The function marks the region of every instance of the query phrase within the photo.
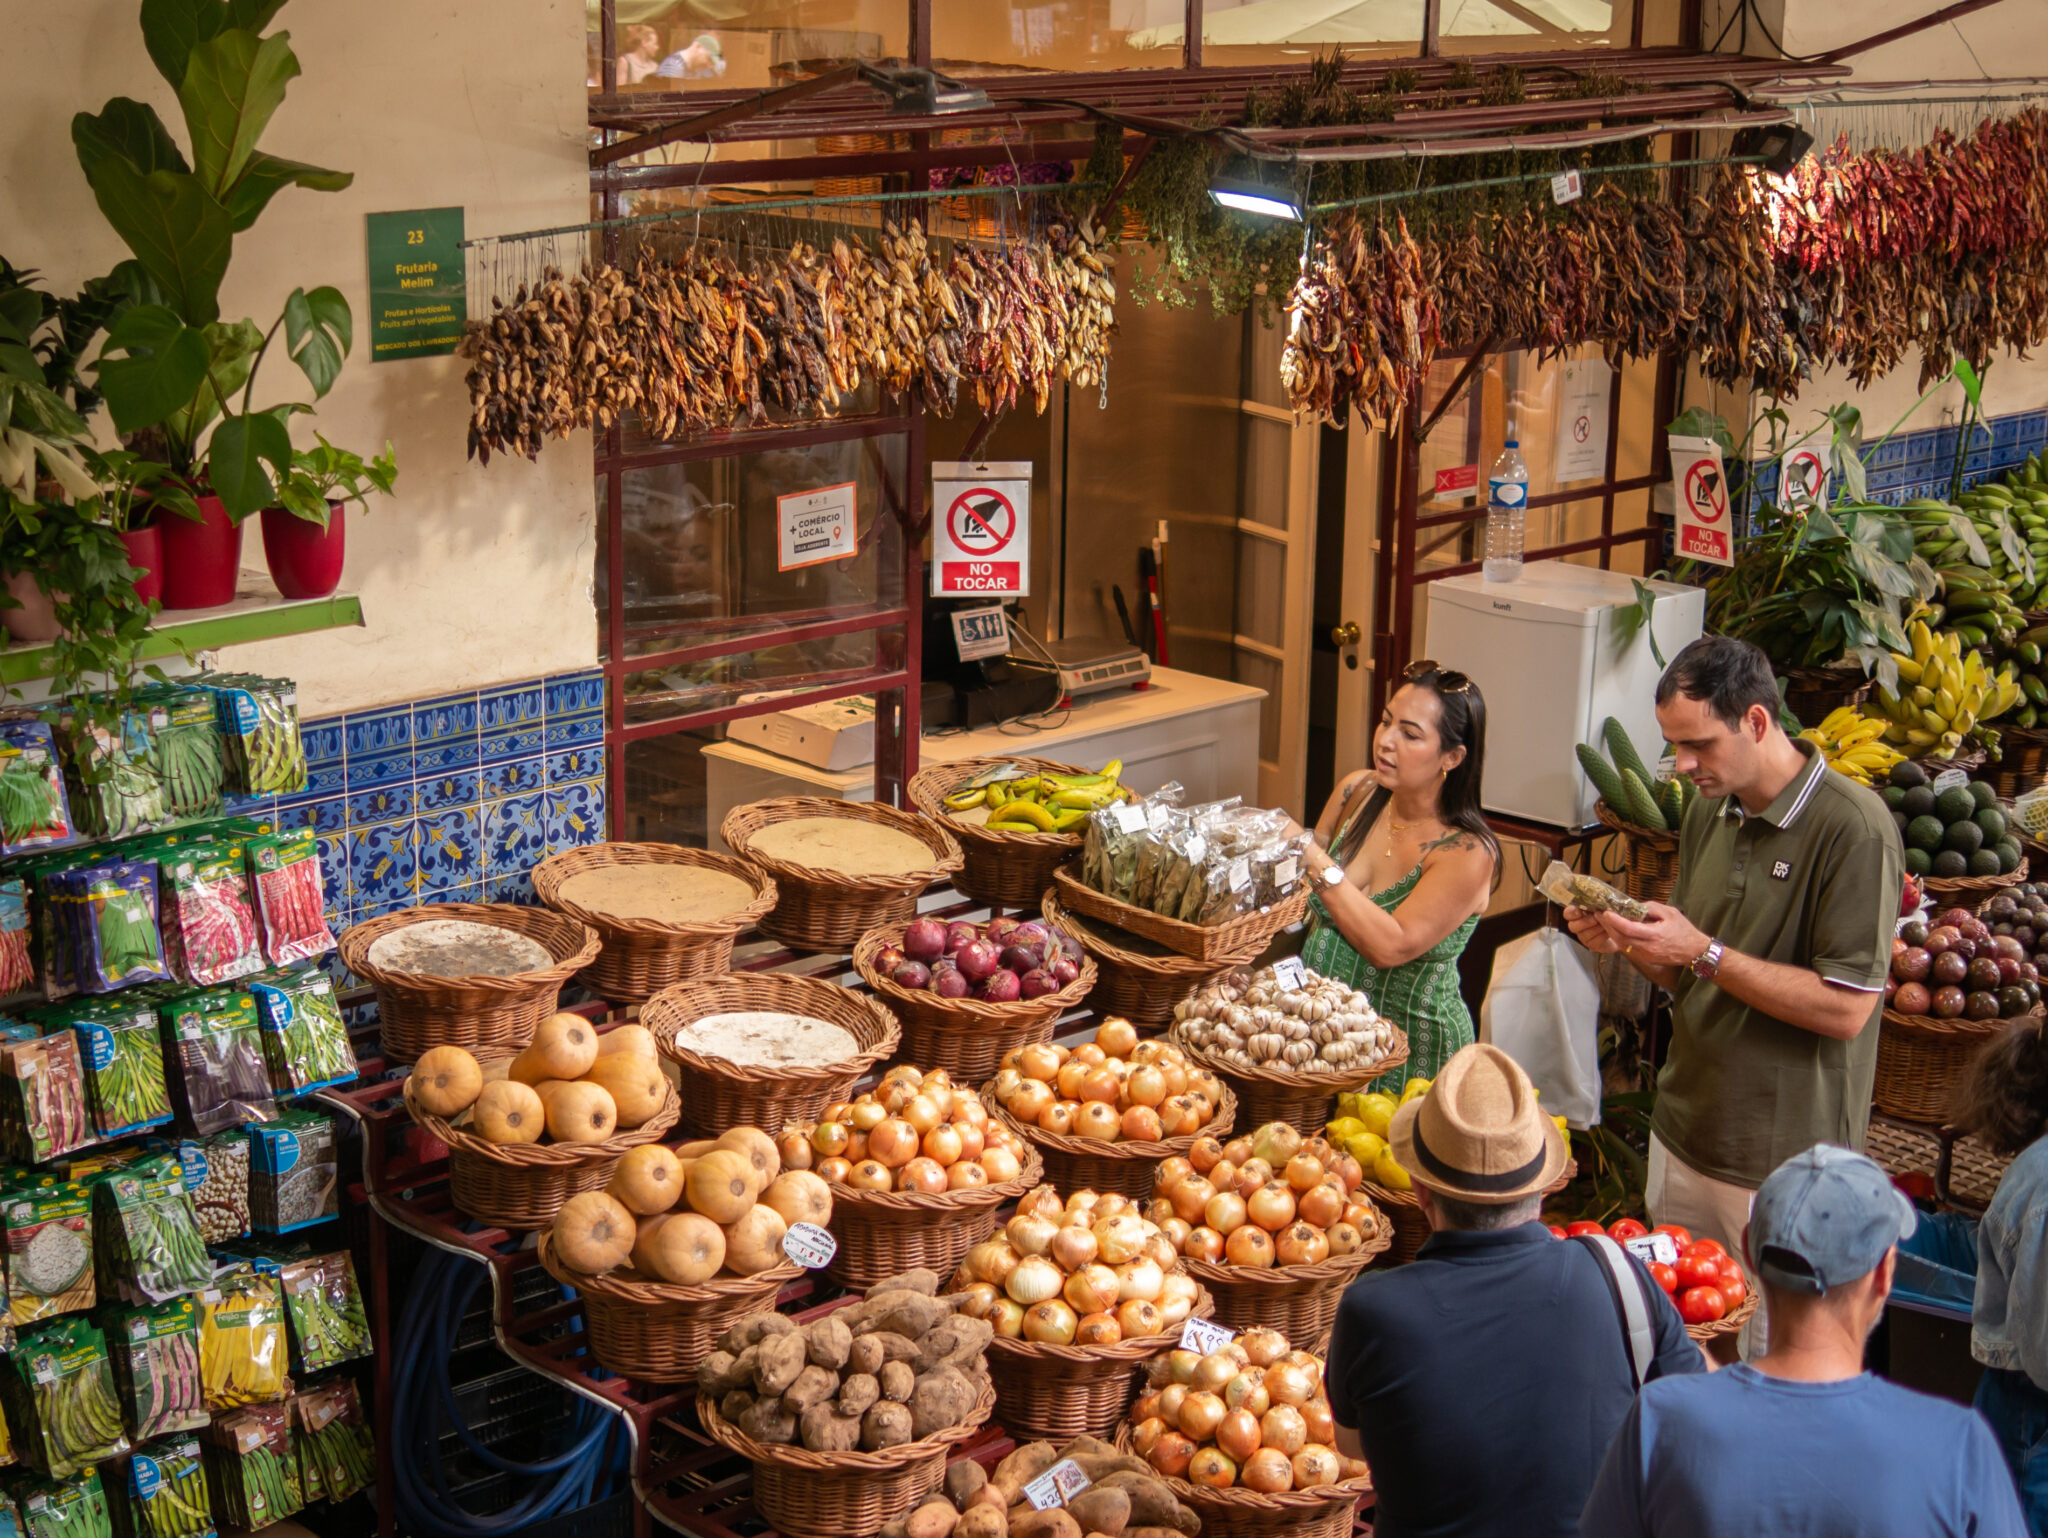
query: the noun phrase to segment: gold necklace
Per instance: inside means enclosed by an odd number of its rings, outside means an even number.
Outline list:
[[[1420,828],[1438,820],[1434,818],[1425,818],[1413,823],[1404,825],[1397,822],[1390,814],[1388,820],[1390,829],[1388,846],[1385,852],[1387,858],[1392,858],[1394,854],[1394,841],[1397,834]]]

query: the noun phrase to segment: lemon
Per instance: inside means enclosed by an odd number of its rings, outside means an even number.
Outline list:
[[[1558,1115],[1551,1118],[1563,1136],[1569,1138],[1570,1132],[1565,1115]]]
[[[1398,1102],[1391,1096],[1380,1093],[1362,1095],[1356,1114],[1366,1131],[1384,1139]]]
[[[1341,1144],[1351,1137],[1368,1131],[1366,1124],[1355,1116],[1342,1115],[1326,1124],[1325,1134],[1331,1141]]]
[[[1361,1167],[1370,1168],[1388,1151],[1388,1145],[1382,1137],[1361,1129],[1355,1133],[1342,1139],[1340,1145],[1346,1154],[1357,1160]]]
[[[1411,1078],[1404,1086],[1401,1093],[1399,1103],[1404,1104],[1410,1100],[1427,1093],[1431,1087],[1433,1080],[1426,1078]]]
[[[1375,1183],[1388,1190],[1407,1191],[1411,1189],[1411,1180],[1404,1168],[1395,1160],[1390,1152],[1382,1152],[1372,1163],[1372,1173]]]

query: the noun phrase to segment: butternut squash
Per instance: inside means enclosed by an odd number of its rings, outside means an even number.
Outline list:
[[[598,1059],[621,1053],[658,1061],[657,1045],[651,1030],[641,1025],[628,1022],[598,1036]]]
[[[716,1141],[718,1147],[739,1152],[751,1165],[755,1195],[762,1193],[780,1172],[780,1155],[773,1139],[760,1129],[749,1126],[738,1126],[725,1131]]]
[[[725,1226],[725,1265],[739,1276],[755,1275],[787,1260],[781,1246],[788,1225],[776,1211],[764,1203],[755,1203],[739,1220]]]
[[[553,1224],[553,1240],[558,1254],[571,1269],[601,1275],[628,1261],[638,1234],[633,1216],[618,1200],[603,1192],[587,1192],[571,1197],[558,1211]]]
[[[500,1079],[483,1086],[473,1107],[472,1125],[479,1136],[494,1144],[507,1145],[536,1142],[545,1130],[545,1110],[540,1097],[533,1088],[509,1079]]]
[[[726,1261],[728,1246],[726,1236],[719,1226],[694,1212],[669,1213],[646,1245],[635,1248],[636,1266],[649,1271],[664,1281],[690,1286],[711,1279]]]
[[[653,1215],[667,1213],[673,1208],[682,1191],[680,1161],[662,1145],[649,1143],[632,1148],[621,1158],[606,1190],[637,1215]]]
[[[474,1104],[483,1086],[482,1070],[475,1057],[464,1049],[454,1046],[436,1046],[421,1054],[413,1069],[413,1093],[423,1108],[437,1116],[451,1119]]]
[[[760,1198],[761,1202],[776,1211],[787,1225],[805,1221],[823,1228],[829,1223],[832,1207],[830,1187],[824,1179],[807,1171],[786,1170],[779,1174]]]
[[[617,1125],[617,1109],[608,1092],[595,1083],[578,1081],[560,1084],[545,1098],[548,1134],[554,1141],[564,1143],[597,1143],[611,1136]]]
[[[757,1190],[753,1182],[754,1168],[743,1153],[729,1149],[715,1149],[692,1162],[685,1178],[685,1197],[691,1209],[722,1225],[736,1223],[755,1205]]]
[[[580,1015],[559,1013],[541,1023],[531,1044],[514,1059],[509,1071],[509,1077],[531,1084],[547,1078],[573,1080],[586,1074],[597,1056],[598,1037],[594,1026]]]
[[[598,1057],[582,1080],[606,1089],[615,1104],[618,1127],[629,1130],[641,1126],[661,1110],[666,1101],[667,1081],[658,1062],[632,1054],[621,1053]]]

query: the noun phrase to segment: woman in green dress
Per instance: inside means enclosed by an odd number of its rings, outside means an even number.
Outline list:
[[[1423,660],[1409,667],[1374,733],[1372,767],[1350,775],[1337,787],[1313,832],[1317,847],[1327,852],[1302,954],[1305,965],[1363,991],[1377,1011],[1408,1034],[1410,1054],[1405,1065],[1377,1079],[1372,1088],[1397,1094],[1409,1078],[1430,1078],[1461,1047],[1474,1041],[1473,1024],[1459,987],[1458,959],[1490,899],[1500,858],[1499,844],[1480,811],[1486,711],[1480,691],[1462,674]]]

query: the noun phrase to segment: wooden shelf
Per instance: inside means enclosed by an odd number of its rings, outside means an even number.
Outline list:
[[[362,624],[364,620],[359,596],[341,593],[313,600],[287,600],[272,591],[240,591],[232,603],[211,609],[164,611],[153,628],[140,656],[146,660]],[[49,675],[52,649],[48,644],[22,644],[0,650],[0,682],[13,685]]]

